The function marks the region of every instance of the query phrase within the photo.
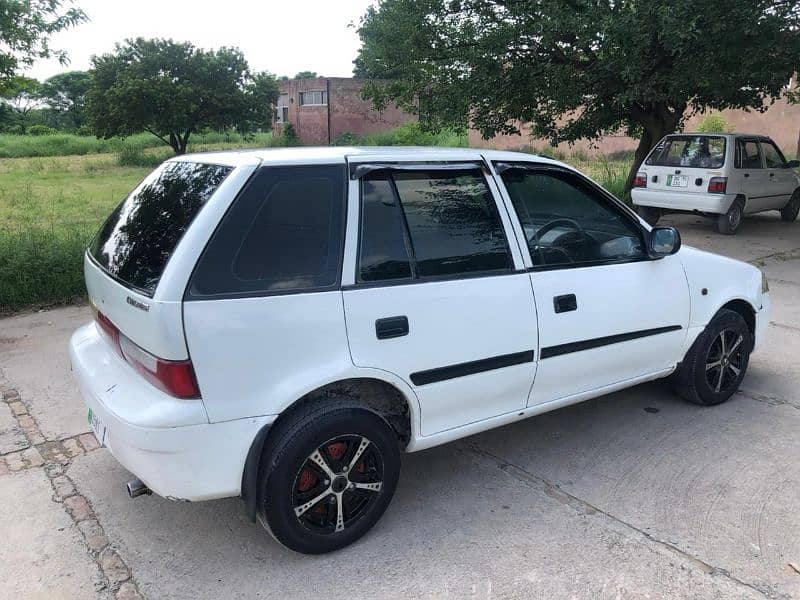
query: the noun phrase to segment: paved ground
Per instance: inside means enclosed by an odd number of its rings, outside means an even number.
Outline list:
[[[675,399],[659,384],[647,384],[407,457],[396,498],[378,526],[361,542],[332,556],[304,557],[284,550],[244,517],[238,499],[183,505],[152,497],[129,501],[123,487],[129,476],[87,433],[84,409],[69,376],[65,348],[69,333],[89,316],[85,307],[72,307],[0,320],[0,522],[0,598],[138,598],[284,598],[288,597],[407,598],[800,598],[800,228],[769,217],[749,218],[736,238],[713,234],[711,223],[694,217],[675,217],[685,242],[759,264],[769,274],[775,308],[766,346],[754,356],[741,392],[725,405],[706,410]]]

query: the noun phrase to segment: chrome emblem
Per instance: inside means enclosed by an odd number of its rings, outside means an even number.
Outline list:
[[[150,308],[150,305],[146,304],[135,299],[129,296],[126,299],[128,304],[145,312],[149,312]]]

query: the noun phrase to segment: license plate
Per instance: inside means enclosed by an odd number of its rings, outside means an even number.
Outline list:
[[[101,446],[104,445],[104,439],[106,430],[106,426],[98,416],[89,407],[87,418],[90,426],[97,440]]]
[[[667,175],[667,186],[672,187],[688,187],[688,176],[682,175]]]

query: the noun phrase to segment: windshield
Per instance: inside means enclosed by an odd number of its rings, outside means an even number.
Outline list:
[[[153,294],[163,271],[178,242],[201,208],[233,168],[224,166],[186,162],[169,162],[163,164],[147,177],[112,213],[89,246],[89,253],[108,273],[132,287],[149,295]]]
[[[721,168],[725,162],[726,142],[725,137],[719,136],[695,135],[687,135],[685,136],[670,136],[663,139],[657,144],[646,160],[646,165],[659,166],[667,166],[697,168]]]

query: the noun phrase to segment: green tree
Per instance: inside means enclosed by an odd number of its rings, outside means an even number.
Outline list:
[[[31,65],[37,59],[55,57],[64,65],[67,60],[65,52],[50,47],[49,39],[54,34],[85,21],[87,16],[79,9],[73,6],[70,0],[0,0],[0,92],[20,69]]]
[[[555,143],[594,138],[623,129],[640,140],[626,186],[629,190],[641,162],[659,138],[678,129],[686,116],[702,109],[749,108],[761,110],[779,94],[800,60],[800,0],[673,0],[667,3],[660,0],[386,0],[367,10],[358,31],[363,44],[355,63],[355,72],[373,79],[364,92],[379,107],[392,100],[408,110],[420,112],[424,124],[457,124],[467,117],[486,138],[498,133],[521,133],[521,123],[530,124],[530,133]]]
[[[28,117],[32,110],[39,108],[42,104],[41,91],[42,84],[37,80],[32,78],[21,76],[15,76],[7,80],[0,96],[10,108],[14,116],[15,125],[21,133],[24,132],[28,124]]]
[[[717,112],[706,114],[698,123],[697,130],[698,132],[707,133],[727,133],[732,132],[734,128],[721,113]]]
[[[91,73],[86,71],[71,71],[58,74],[48,79],[42,84],[40,95],[49,108],[58,116],[63,116],[69,124],[70,129],[79,129],[85,122],[85,104],[86,94],[90,86],[92,79]]]
[[[209,51],[197,48],[190,44],[161,39],[148,40],[139,38],[117,45],[116,52],[93,58],[93,79],[87,94],[86,112],[91,126],[98,137],[107,138],[147,131],[172,147],[176,154],[185,153],[191,134],[204,129],[220,130],[233,127],[246,131],[257,125],[270,126],[273,112],[258,104],[269,99],[265,74],[253,76],[240,50],[226,47]]]
[[[294,77],[294,79],[313,79],[319,77],[317,73],[312,71],[302,71],[297,73]]]

